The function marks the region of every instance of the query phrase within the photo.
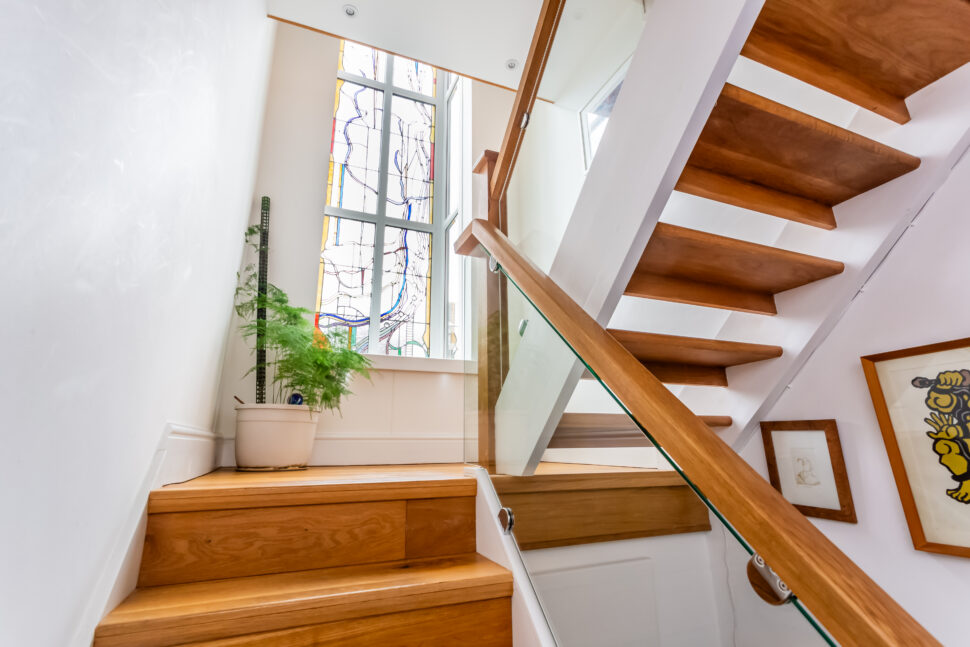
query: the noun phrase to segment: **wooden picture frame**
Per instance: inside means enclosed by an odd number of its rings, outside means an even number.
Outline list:
[[[948,441],[941,429],[934,431],[935,415],[952,406],[952,411],[940,414],[956,422],[957,435],[949,437],[950,445],[963,448],[956,455],[970,455],[970,338],[954,340],[864,356],[860,358],[913,544],[917,550],[966,557],[970,557],[970,542],[962,542],[953,535],[970,533],[970,502],[965,499],[970,489],[970,469],[960,475],[944,463],[945,450],[940,446]],[[944,398],[946,406],[941,407],[939,398]]]
[[[831,419],[819,420],[779,421],[762,421],[761,427],[770,483],[804,515],[856,524],[856,516],[836,422]],[[807,501],[828,502],[829,506],[819,505],[808,505]],[[789,438],[804,446],[789,446]],[[774,436],[780,432],[791,433],[790,437]],[[777,442],[784,437],[785,443]]]

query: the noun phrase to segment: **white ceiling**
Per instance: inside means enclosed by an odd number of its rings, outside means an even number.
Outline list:
[[[309,0],[266,0],[269,15],[425,62],[446,69],[511,88],[517,87],[522,64],[526,59],[541,5],[540,0]],[[348,2],[357,8],[357,15],[350,19],[342,9]],[[508,70],[505,62],[510,59],[516,59],[520,65],[514,70]]]

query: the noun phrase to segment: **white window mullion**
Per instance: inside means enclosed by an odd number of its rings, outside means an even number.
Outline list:
[[[376,221],[370,322],[368,348],[371,353],[379,353],[380,344],[381,308],[381,297],[383,277],[385,226],[387,222],[386,211],[386,203],[388,179],[388,160],[392,103],[393,93],[391,79],[393,72],[393,57],[389,55],[383,88],[383,102],[380,158],[378,184],[377,213]]]

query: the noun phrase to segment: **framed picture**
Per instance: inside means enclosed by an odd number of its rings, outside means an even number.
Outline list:
[[[970,557],[970,338],[861,357],[862,364],[900,498],[915,548],[923,551]]]
[[[760,422],[767,461],[770,482],[791,503],[805,515],[852,523],[857,521],[835,420],[805,420],[801,421],[778,421]]]

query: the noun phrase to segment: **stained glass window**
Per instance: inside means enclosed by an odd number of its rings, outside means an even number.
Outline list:
[[[433,290],[434,281],[444,281],[445,271],[432,273],[433,257],[444,266],[447,256],[431,244],[437,235],[445,239],[444,229],[453,216],[435,222],[436,200],[444,187],[435,187],[437,174],[449,175],[436,154],[436,133],[440,127],[439,113],[449,114],[441,95],[453,96],[454,87],[440,94],[436,85],[447,77],[426,64],[388,54],[360,45],[343,41],[340,53],[319,278],[317,324],[323,330],[335,328],[347,329],[352,347],[363,352],[424,357],[449,353],[444,283]]]
[[[325,216],[319,275],[320,292],[317,325],[323,331],[334,328],[343,329],[347,332],[350,347],[360,352],[367,352],[369,348],[369,330],[374,261],[375,225],[347,218]]]

